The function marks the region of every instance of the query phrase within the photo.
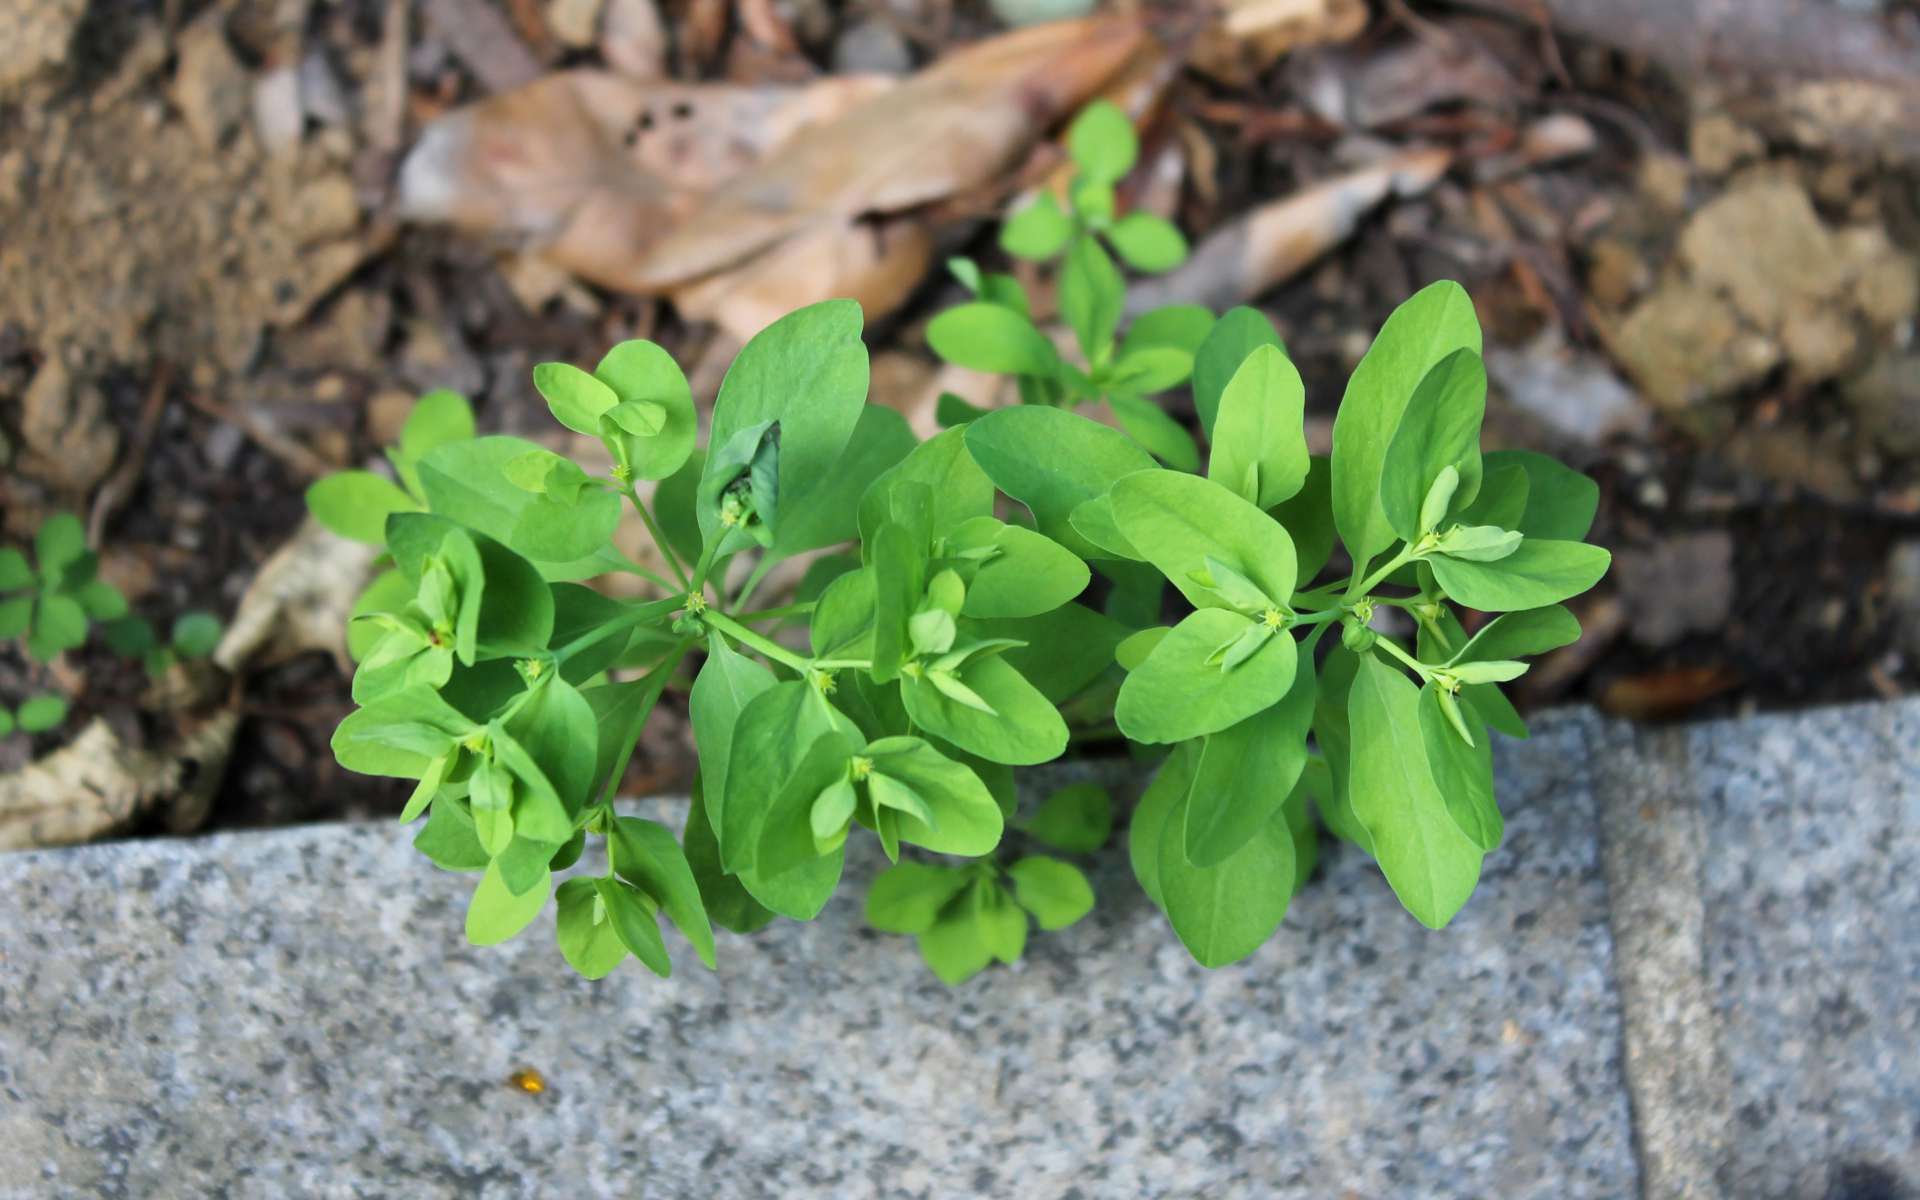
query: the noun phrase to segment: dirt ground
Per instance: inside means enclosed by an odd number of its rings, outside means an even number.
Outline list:
[[[1274,315],[1309,386],[1309,436],[1324,441],[1344,378],[1393,304],[1435,277],[1465,282],[1488,330],[1489,442],[1555,452],[1601,482],[1598,539],[1617,554],[1611,577],[1578,607],[1587,635],[1521,681],[1523,706],[1592,702],[1617,715],[1664,720],[1894,695],[1920,685],[1920,149],[1900,133],[1920,107],[1920,9],[1836,0],[1830,13],[1907,52],[1910,76],[1724,38],[1696,58],[1592,27],[1590,4],[1315,2],[1262,25],[1273,4],[1159,11],[1168,45],[1152,71],[1142,168],[1130,201],[1175,217],[1197,245],[1246,225],[1259,278],[1186,277],[1178,286],[1255,303]],[[25,544],[47,511],[77,511],[95,532],[104,571],[157,626],[194,607],[229,617],[303,520],[302,489],[317,475],[374,458],[420,390],[449,386],[474,397],[483,429],[545,436],[549,423],[527,374],[543,360],[590,361],[620,337],[651,336],[679,355],[708,398],[755,307],[786,298],[762,273],[715,303],[568,274],[579,259],[623,249],[622,235],[487,194],[485,174],[450,177],[459,213],[428,213],[401,185],[409,151],[448,114],[571,67],[617,70],[662,102],[624,140],[632,160],[608,165],[593,195],[652,213],[645,179],[724,178],[780,117],[759,103],[830,75],[910,73],[1004,27],[972,0],[259,0],[0,0],[0,542]],[[51,677],[79,699],[61,734],[0,739],[0,774],[20,767],[99,715],[124,747],[162,750],[224,712],[238,720],[203,819],[222,826],[282,823],[396,808],[396,790],[337,769],[326,738],[351,705],[337,659],[296,639],[171,693],[103,650],[65,656]],[[859,218],[883,265],[892,306],[869,327],[878,399],[908,408],[936,376],[921,330],[959,291],[935,263],[957,252],[1000,263],[990,217],[1059,160],[1043,141],[907,210]],[[1436,153],[1433,177],[1317,226],[1277,207],[1353,178],[1366,163]],[[635,787],[684,785],[691,739],[670,715],[643,744]],[[580,116],[525,106],[503,127],[561,163]],[[50,676],[0,648],[0,703],[14,703]],[[666,203],[658,221],[699,234],[700,205]],[[727,98],[672,90],[697,80],[741,85]]]

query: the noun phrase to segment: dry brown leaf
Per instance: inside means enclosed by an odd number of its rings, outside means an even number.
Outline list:
[[[242,597],[234,617],[212,657],[220,668],[236,675],[248,664],[278,662],[313,649],[332,654],[345,672],[352,670],[345,649],[345,630],[351,610],[370,575],[377,548],[341,538],[308,517],[292,538],[265,561]]]
[[[1452,158],[1445,149],[1418,148],[1399,152],[1379,162],[1313,186],[1297,194],[1255,210],[1231,224],[1220,227],[1197,246],[1188,261],[1171,273],[1135,283],[1128,293],[1128,312],[1134,314],[1168,304],[1194,303],[1221,310],[1254,298],[1297,272],[1352,234],[1366,214],[1390,196],[1407,197],[1427,190],[1443,175]]]
[[[599,44],[601,53],[609,65],[635,79],[644,81],[664,78],[667,74],[667,53],[669,39],[655,0],[608,0],[603,13]]]
[[[734,269],[698,281],[673,293],[674,304],[690,319],[713,321],[743,341],[793,310],[829,297],[853,298],[869,316],[898,308],[926,276],[933,254],[933,240],[925,221],[913,216],[888,219],[831,219],[798,233]]]
[[[1109,17],[1034,26],[966,47],[880,96],[787,142],[704,204],[698,218],[668,236],[637,266],[625,286],[642,291],[684,282],[727,268],[820,221],[898,211],[939,200],[992,179],[1013,164],[1041,134],[1106,83],[1140,46],[1145,36],[1137,19]]]
[[[1360,34],[1371,17],[1365,0],[1224,0],[1218,24],[1201,36],[1191,57],[1192,66],[1229,84],[1246,84],[1290,51],[1309,46],[1346,41]]]
[[[470,232],[532,239],[558,264],[591,279],[617,287],[637,257],[696,204],[698,195],[723,184],[802,128],[831,118],[893,83],[880,77],[843,77],[798,87],[648,83],[604,71],[561,72],[509,93],[448,114],[428,126],[401,168],[400,209],[408,219],[451,223]]]
[[[184,833],[203,822],[227,760],[238,721],[238,713],[230,708],[190,727],[173,746],[158,752],[126,746],[103,719],[92,720],[71,743],[0,779],[0,851],[76,844],[117,832],[147,812],[166,804],[168,828]]]

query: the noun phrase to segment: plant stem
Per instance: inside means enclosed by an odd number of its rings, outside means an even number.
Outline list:
[[[1408,562],[1416,559],[1418,555],[1411,545],[1404,545],[1402,550],[1378,570],[1367,576],[1364,581],[1357,584],[1350,584],[1345,594],[1348,599],[1367,593],[1395,571]],[[1354,578],[1358,578],[1357,571]]]
[[[744,645],[749,646],[768,658],[781,663],[803,674],[809,670],[814,664],[727,616],[712,609],[701,615],[704,621]]]
[[[1375,646],[1386,650],[1419,676],[1423,682],[1430,680],[1431,672],[1427,665],[1421,663],[1390,638],[1383,635],[1376,635]]]
[[[845,669],[866,670],[872,667],[871,659],[822,659],[811,662],[812,668],[816,670],[838,670]]]
[[[1299,628],[1320,625],[1337,619],[1345,614],[1345,610],[1337,607],[1324,610],[1295,614],[1288,628]]]
[[[625,493],[641,516],[655,544],[678,581],[680,588],[692,591],[692,585],[678,556],[657,520],[638,496],[636,489],[630,483],[625,486]]]
[[[808,614],[814,611],[817,602],[809,601],[748,613],[740,613],[736,612],[731,614],[735,619],[743,621],[758,621],[780,619]]]

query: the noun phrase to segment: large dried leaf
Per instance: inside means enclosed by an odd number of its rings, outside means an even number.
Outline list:
[[[238,722],[238,710],[226,709],[185,729],[175,744],[157,752],[125,745],[104,720],[91,721],[72,742],[9,775],[0,776],[0,851],[75,844],[118,832],[147,813],[164,807],[168,828],[183,833],[203,822],[227,759]]]
[[[377,549],[336,536],[309,516],[292,538],[265,561],[241,598],[236,613],[212,658],[217,666],[236,675],[248,664],[271,664],[311,650],[326,651],[348,670],[344,633],[354,604],[368,581]]]
[[[1145,34],[1135,18],[1105,17],[1035,26],[975,44],[940,61],[886,94],[791,139],[715,195],[698,216],[656,246],[629,278],[635,289],[671,285],[720,271],[822,220],[901,211],[980,185],[1004,172],[1041,135],[1100,89],[1141,46]]]
[[[785,314],[827,297],[856,299],[868,315],[890,311],[902,304],[925,277],[933,254],[933,239],[924,220],[912,215],[894,218],[829,218],[782,241],[736,268],[705,278],[675,292],[673,298],[682,315],[694,320],[712,320],[743,342]]]

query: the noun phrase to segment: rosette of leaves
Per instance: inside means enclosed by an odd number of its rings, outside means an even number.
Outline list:
[[[96,577],[98,557],[86,547],[85,531],[79,519],[70,513],[56,513],[45,519],[35,535],[33,563],[19,550],[0,547],[0,639],[22,637],[28,657],[43,663],[85,644],[92,624],[126,617],[128,604],[118,589]]]
[[[928,343],[944,360],[973,369],[1016,376],[1023,403],[1069,407],[1105,401],[1131,437],[1165,463],[1190,472],[1198,467],[1198,451],[1190,434],[1148,397],[1185,383],[1193,368],[1193,354],[1213,323],[1212,313],[1195,305],[1172,306],[1141,315],[1120,338],[1126,284],[1108,249],[1136,272],[1158,273],[1176,267],[1187,255],[1186,241],[1174,225],[1145,211],[1115,217],[1115,185],[1134,167],[1139,151],[1132,125],[1120,109],[1104,100],[1085,109],[1068,131],[1068,148],[1076,169],[1065,209],[1046,191],[1002,226],[1001,246],[1014,257],[1040,262],[1064,256],[1058,272],[1058,312],[1073,333],[1085,365],[1070,362],[1033,320],[1026,290],[1010,275],[982,272],[976,263],[961,258],[949,265],[976,300],[941,313],[928,326]],[[937,414],[944,425],[957,425],[980,413],[953,396],[944,396]]]

